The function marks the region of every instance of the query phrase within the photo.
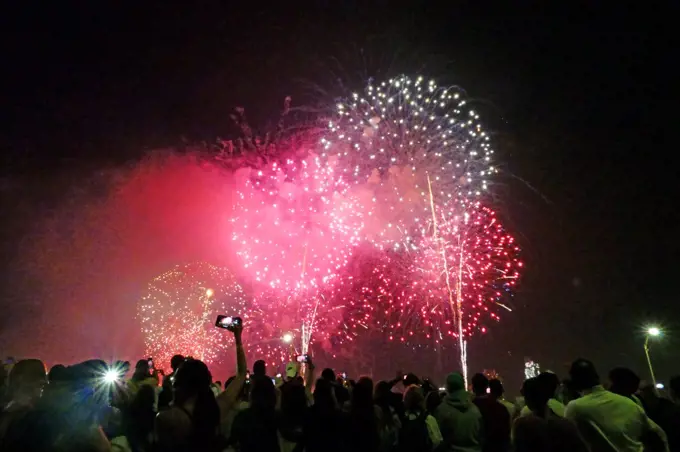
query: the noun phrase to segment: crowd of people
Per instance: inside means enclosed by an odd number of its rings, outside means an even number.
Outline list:
[[[356,452],[618,451],[680,451],[680,377],[671,379],[669,398],[660,397],[654,386],[643,384],[633,371],[623,368],[612,369],[607,382],[602,382],[592,362],[581,358],[572,364],[568,379],[561,382],[555,373],[546,372],[524,381],[520,397],[514,403],[505,399],[502,382],[479,374],[473,375],[469,389],[460,373],[448,374],[443,389],[411,373],[375,383],[369,376],[351,380],[327,367],[317,380],[313,361],[288,363],[285,376],[268,376],[264,361],[255,361],[252,373],[248,373],[240,326],[233,329],[238,373],[223,384],[214,381],[208,368],[202,361],[177,355],[171,360],[172,374],[162,376],[148,359],[138,361],[129,381],[122,378],[130,364],[118,362],[111,366],[97,359],[66,367],[57,364],[47,372],[41,360],[28,359],[15,362],[0,382],[0,451],[62,451],[127,451]]]

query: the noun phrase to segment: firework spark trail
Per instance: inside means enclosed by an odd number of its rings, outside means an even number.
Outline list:
[[[354,248],[359,241],[360,221],[354,218],[353,200],[344,196],[348,186],[334,172],[334,167],[312,155],[304,159],[272,163],[264,168],[240,170],[238,197],[234,214],[232,239],[236,246],[244,277],[254,281],[254,322],[263,327],[260,350],[272,361],[279,359],[282,346],[280,339],[283,334],[297,332],[296,337],[301,341],[300,348],[306,351],[316,334],[326,337],[325,326],[327,319],[338,317],[330,313],[336,307],[327,303],[319,293],[335,279],[351,257]]]
[[[457,324],[458,328],[458,338],[461,368],[466,388],[468,381],[467,351],[467,345],[464,337],[462,323],[462,308],[461,287],[460,283],[462,279],[462,260],[464,253],[462,242],[460,248],[458,272],[456,274],[456,281],[455,302],[454,299],[454,292],[451,287],[451,276],[449,272],[448,261],[446,253],[446,248],[442,239],[439,238],[437,234],[438,230],[437,219],[431,180],[428,173],[427,179],[429,198],[432,215],[433,241],[439,245],[439,251],[441,255],[443,271],[445,276],[445,280],[449,305],[453,314],[454,320]]]
[[[217,315],[227,313],[241,314],[246,312],[246,299],[242,289],[228,270],[203,263],[195,263],[177,267],[155,278],[149,283],[145,294],[138,302],[138,316],[141,322],[145,340],[147,355],[153,357],[159,368],[170,369],[170,358],[175,354],[199,358],[209,364],[216,364],[220,362],[222,353],[231,346],[231,337],[213,326]]]
[[[334,157],[345,178],[352,184],[350,192],[357,200],[361,211],[362,237],[386,254],[386,264],[377,264],[369,274],[355,278],[347,287],[359,287],[360,299],[349,306],[368,324],[376,324],[389,331],[389,338],[420,345],[420,335],[439,344],[445,337],[457,338],[462,370],[467,380],[467,337],[474,332],[481,313],[489,311],[488,305],[506,307],[500,300],[506,294],[502,272],[505,265],[522,267],[517,258],[518,250],[491,211],[478,202],[486,198],[490,177],[498,170],[490,163],[493,152],[488,134],[483,130],[478,113],[468,107],[464,92],[455,87],[443,88],[421,77],[400,76],[380,83],[370,82],[363,95],[356,94],[338,103],[335,117],[329,121],[328,132],[321,141],[323,147],[322,158]],[[372,303],[381,306],[375,310],[366,308]],[[347,300],[347,294],[341,290],[337,294]],[[511,277],[513,285],[519,273]],[[498,316],[490,310],[491,319]],[[349,330],[349,338],[357,332]]]
[[[356,254],[366,253],[366,257],[354,266],[350,266],[348,274],[337,287],[332,296],[345,305],[352,322],[345,323],[341,334],[351,341],[367,329],[377,328],[385,331],[389,339],[414,348],[443,347],[449,339],[457,342],[462,372],[466,371],[468,338],[477,332],[486,333],[489,320],[496,322],[499,318],[496,307],[508,309],[505,303],[512,297],[522,266],[519,256],[519,248],[490,209],[475,201],[456,212],[435,207],[437,230],[436,238],[432,235],[434,222],[429,223],[429,228],[408,252],[393,250],[367,252],[363,249]],[[447,285],[447,269],[450,277]]]

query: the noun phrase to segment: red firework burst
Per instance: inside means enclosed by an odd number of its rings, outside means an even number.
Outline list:
[[[478,331],[484,333],[487,328],[485,321],[497,322],[499,308],[511,310],[505,300],[512,297],[522,266],[519,256],[520,250],[514,239],[504,228],[493,210],[476,201],[458,215],[440,212],[436,236],[431,223],[408,250],[386,252],[382,258],[367,260],[363,276],[347,276],[344,280],[344,292],[337,292],[343,302],[352,297],[352,308],[361,321],[346,326],[348,337],[358,334],[363,325],[383,328],[390,339],[418,347],[442,342],[449,338],[457,338],[459,333],[458,316],[462,316],[460,330],[466,338]]]

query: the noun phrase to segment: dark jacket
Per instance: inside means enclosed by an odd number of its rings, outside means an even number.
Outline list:
[[[454,452],[482,452],[482,416],[478,408],[472,403],[470,394],[463,390],[459,390],[448,394],[435,411],[434,415],[439,425],[443,439],[443,444],[446,450]]]
[[[504,452],[510,449],[511,420],[509,411],[506,407],[496,400],[488,396],[479,396],[474,398],[473,402],[478,408],[482,416],[483,422],[484,439],[482,448],[484,452]]]

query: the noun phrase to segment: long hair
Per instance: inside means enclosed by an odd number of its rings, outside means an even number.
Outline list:
[[[316,381],[315,388],[313,395],[314,399],[314,407],[317,412],[327,414],[335,412],[337,409],[337,402],[335,398],[332,383],[326,379],[321,378]]]
[[[356,384],[351,395],[351,403],[349,416],[350,440],[354,448],[359,447],[363,450],[374,450],[379,446],[380,440],[376,415],[373,400],[373,382],[371,378],[367,377],[361,377]]]
[[[177,371],[174,383],[175,391],[175,404],[180,407],[190,399],[195,398],[194,409],[192,415],[193,434],[192,436],[193,444],[200,444],[204,446],[215,443],[220,420],[220,411],[211,388],[212,378],[207,366],[200,360],[190,360],[183,363]]]
[[[275,386],[269,378],[265,377],[257,377],[252,380],[250,392],[250,406],[258,416],[269,417],[274,417],[275,413],[277,398]]]
[[[145,379],[151,376],[150,371],[149,365],[147,360],[142,359],[136,363],[135,370],[130,380],[136,381],[140,381]]]
[[[307,409],[307,395],[304,386],[295,380],[294,382],[285,383],[281,388],[281,412],[285,421],[295,424],[301,424]]]
[[[425,400],[422,389],[416,385],[410,385],[406,390],[404,394],[404,406],[405,410],[414,413],[421,413],[425,411]]]
[[[123,411],[123,430],[130,444],[133,451],[148,448],[148,435],[153,431],[155,418],[154,403],[155,396],[153,387],[148,385],[142,385],[133,400]]]
[[[391,402],[391,386],[385,381],[379,381],[375,388],[375,392],[374,403],[380,408],[382,412],[383,424],[386,426],[391,427],[394,423],[393,417],[394,409]]]

